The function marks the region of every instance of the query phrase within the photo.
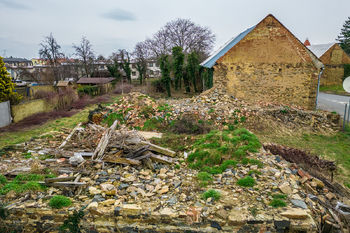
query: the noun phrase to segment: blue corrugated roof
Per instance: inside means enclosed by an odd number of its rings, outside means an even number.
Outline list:
[[[201,63],[201,66],[203,66],[207,68],[212,68],[215,64],[217,60],[225,54],[240,41],[249,33],[256,27],[254,26],[250,28],[249,28],[243,32],[238,35],[237,37],[233,38],[221,47],[213,54],[211,56]]]

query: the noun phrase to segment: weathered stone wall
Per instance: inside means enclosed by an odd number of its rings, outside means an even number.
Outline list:
[[[323,86],[342,85],[344,74],[344,67],[341,65],[327,65],[326,63],[325,68],[320,81],[320,85]]]
[[[243,39],[217,61],[218,65],[214,67],[214,85],[218,85],[225,89],[228,93],[233,95],[238,98],[253,102],[259,101],[268,102],[276,102],[288,105],[296,105],[311,109],[315,108],[315,100],[317,88],[317,80],[319,71],[314,64],[312,59],[305,48],[288,30],[272,17],[268,17],[260,23]]]
[[[322,76],[321,81],[321,85],[323,86],[342,85],[342,83],[344,75],[344,69],[343,64],[350,64],[350,58],[341,48],[338,44],[335,44],[325,53],[320,57],[320,59],[325,66],[325,69]]]
[[[174,216],[168,213],[160,214],[156,212],[148,212],[148,210],[123,209],[118,208],[110,208],[105,212],[93,212],[85,210],[85,215],[80,223],[82,232],[96,232],[100,233],[115,232],[143,232],[151,233],[166,232],[170,233],[191,232],[195,233],[216,232],[236,232],[247,233],[270,232],[289,232],[293,233],[300,232],[310,233],[316,231],[316,225],[312,218],[305,220],[300,220],[296,219],[290,220],[280,219],[248,220],[241,217],[239,213],[235,216],[228,219],[227,223],[201,219],[188,219],[184,213],[182,216]],[[58,232],[59,228],[72,212],[67,210],[55,210],[47,208],[37,208],[14,208],[9,210],[9,214],[5,220],[0,220],[1,227],[9,232]]]

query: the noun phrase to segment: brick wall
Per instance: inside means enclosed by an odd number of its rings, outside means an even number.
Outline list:
[[[274,102],[290,105],[298,105],[310,109],[315,108],[315,101],[317,86],[318,70],[314,64],[313,59],[303,45],[282,25],[272,17],[267,17],[254,28],[248,35],[232,48],[222,57],[216,62],[219,64],[214,67],[214,85],[224,88],[228,93],[233,95],[238,98],[253,102],[257,101]]]

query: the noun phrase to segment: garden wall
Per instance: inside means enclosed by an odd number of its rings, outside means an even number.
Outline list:
[[[11,110],[14,124],[15,123],[25,118],[40,112],[48,112],[53,110],[54,108],[55,107],[49,104],[44,100],[42,99],[36,99],[38,100],[33,100],[18,104],[19,105],[12,105]]]

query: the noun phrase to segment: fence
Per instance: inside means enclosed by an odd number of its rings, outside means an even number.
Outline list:
[[[36,99],[38,100],[33,100],[24,102],[17,105],[13,105],[11,109],[13,118],[13,122],[15,123],[25,118],[35,114],[38,113],[44,112],[48,112],[53,110],[53,106],[48,104],[44,99]]]
[[[11,124],[11,115],[10,102],[8,101],[4,102],[1,102],[0,105],[0,127],[3,127],[8,125]]]
[[[349,127],[350,118],[350,99],[348,104],[347,102],[345,105],[344,113],[343,122],[343,129],[344,131],[347,124]]]

